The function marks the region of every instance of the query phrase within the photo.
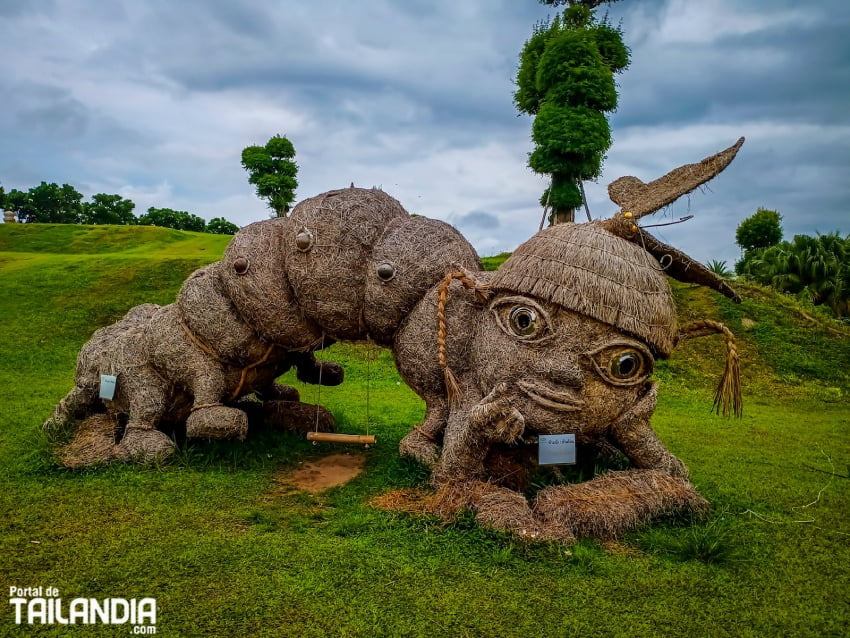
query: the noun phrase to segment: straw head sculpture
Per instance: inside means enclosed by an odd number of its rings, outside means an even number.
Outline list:
[[[701,513],[708,505],[687,480],[687,467],[667,450],[649,424],[656,405],[657,384],[649,381],[656,358],[664,358],[686,337],[721,332],[727,340],[727,364],[714,401],[719,412],[741,414],[741,400],[737,353],[733,336],[724,325],[706,320],[682,327],[676,326],[676,313],[666,275],[706,285],[737,301],[737,295],[723,280],[673,247],[664,245],[638,226],[639,220],[710,180],[730,163],[744,140],[697,164],[682,167],[647,185],[634,178],[618,179],[610,188],[611,198],[623,208],[612,218],[600,221],[560,224],[541,231],[520,246],[493,276],[479,275],[470,287],[488,293],[487,301],[463,293],[448,277],[431,298],[431,308],[420,305],[401,330],[396,342],[397,360],[402,376],[424,397],[417,384],[436,386],[434,358],[442,371],[445,399],[428,404],[427,419],[401,442],[402,452],[433,466],[433,482],[439,489],[429,506],[433,512],[449,517],[464,507],[473,509],[483,523],[524,535],[569,541],[576,535],[614,537],[656,516],[681,511]],[[628,458],[632,468],[578,484],[547,487],[530,503],[515,488],[522,464],[505,462],[505,455],[520,457],[520,441],[544,434],[573,434],[579,444],[618,450]],[[420,343],[439,342],[436,356],[412,356]],[[437,322],[416,313],[432,313],[436,305]]]
[[[733,159],[743,140],[698,164],[682,167],[649,184],[623,177],[610,185],[610,198],[622,208],[609,220],[549,227],[522,244],[496,273],[484,273],[474,249],[454,228],[440,221],[409,215],[396,200],[377,189],[352,188],[329,192],[300,202],[289,217],[255,223],[238,232],[220,260],[190,275],[173,305],[135,307],[120,322],[97,331],[79,354],[75,387],[59,404],[45,427],[71,423],[77,435],[61,454],[67,464],[76,466],[111,460],[147,460],[165,457],[175,449],[168,432],[183,426],[189,438],[245,438],[252,415],[303,430],[312,430],[320,413],[321,429],[333,429],[333,416],[299,402],[297,390],[274,382],[279,375],[294,366],[303,382],[340,384],[344,373],[336,363],[316,360],[312,353],[339,340],[367,340],[392,348],[400,376],[426,401],[426,418],[401,441],[400,452],[430,466],[436,491],[427,508],[446,517],[470,507],[485,524],[527,536],[568,541],[579,535],[612,537],[656,516],[677,511],[703,511],[708,505],[688,482],[685,465],[668,451],[650,426],[658,388],[649,380],[655,359],[666,357],[685,337],[720,332],[727,338],[727,367],[715,400],[719,411],[741,412],[735,339],[723,325],[707,321],[679,328],[666,275],[707,285],[735,299],[735,292],[709,270],[640,228],[637,221],[714,177]],[[519,442],[544,434],[573,434],[579,443],[617,449],[627,457],[633,468],[579,484],[548,487],[531,504],[509,478],[521,469]],[[112,398],[100,396],[101,374],[116,379]]]

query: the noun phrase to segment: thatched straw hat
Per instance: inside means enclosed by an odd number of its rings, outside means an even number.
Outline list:
[[[668,356],[676,341],[676,313],[669,285],[658,261],[641,246],[613,234],[597,223],[566,223],[556,225],[539,232],[520,246],[495,274],[490,286],[493,291],[505,291],[534,296],[611,325],[646,342],[661,356]]]

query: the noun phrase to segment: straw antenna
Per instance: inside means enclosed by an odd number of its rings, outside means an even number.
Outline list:
[[[663,265],[666,274],[682,282],[699,284],[713,289],[737,303],[741,303],[741,298],[733,288],[721,277],[707,268],[701,263],[691,258],[683,252],[670,245],[663,243],[647,232],[640,230],[632,241],[639,243]]]
[[[672,203],[680,197],[694,190],[717,175],[729,165],[746,139],[742,136],[734,145],[697,163],[684,165],[649,183],[644,183],[638,178],[631,176],[620,177],[608,186],[609,198],[624,211],[630,212],[635,220],[655,212]]]
[[[655,212],[710,180],[726,168],[736,156],[744,141],[742,136],[732,146],[697,163],[684,165],[651,182],[645,183],[633,176],[620,177],[608,186],[610,199],[621,207],[621,212],[599,223],[605,229],[623,238],[638,244],[658,260],[668,275],[682,282],[695,283],[709,287],[728,297],[737,303],[742,300],[724,279],[681,251],[660,241],[636,223],[640,218]]]

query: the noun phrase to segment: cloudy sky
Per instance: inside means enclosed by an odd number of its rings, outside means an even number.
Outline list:
[[[541,214],[538,199],[547,182],[527,169],[531,118],[517,115],[511,100],[518,55],[535,22],[553,12],[533,0],[316,0],[309,2],[277,0],[0,0],[0,184],[26,190],[42,181],[72,184],[87,197],[99,192],[119,193],[135,201],[137,215],[152,206],[186,210],[209,219],[220,215],[240,225],[269,216],[267,207],[255,195],[239,162],[242,148],[281,133],[294,142],[300,169],[298,199],[350,184],[382,187],[413,212],[450,221],[485,255],[511,249],[537,230]],[[634,175],[646,181],[726,147],[743,135],[748,139],[735,162],[716,180],[645,224],[695,215],[688,223],[656,229],[657,235],[701,260],[738,258],[734,235],[737,224],[761,206],[781,212],[786,235],[850,230],[850,15],[846,0],[622,0],[608,9],[612,22],[621,24],[632,53],[632,66],[619,77],[620,107],[611,119],[614,140],[600,182],[587,185],[592,215],[605,218],[615,212],[604,187],[620,175]]]

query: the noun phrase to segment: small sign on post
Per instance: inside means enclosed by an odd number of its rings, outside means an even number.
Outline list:
[[[554,435],[538,435],[538,465],[572,465],[576,463],[576,457],[575,434],[558,434]]]
[[[107,400],[112,400],[115,393],[117,377],[113,375],[103,375],[102,373],[101,377],[99,398]]]

